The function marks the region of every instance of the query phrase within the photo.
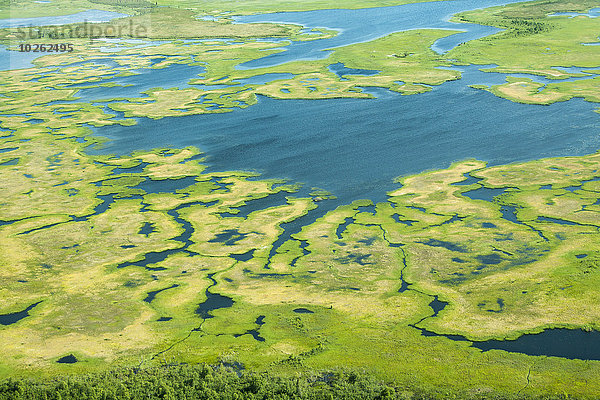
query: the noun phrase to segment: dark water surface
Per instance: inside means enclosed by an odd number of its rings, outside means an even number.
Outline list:
[[[74,355],[70,354],[70,355],[65,356],[57,360],[57,363],[69,364],[73,364],[77,362],[78,362],[78,360]]]
[[[524,335],[515,340],[493,340],[482,342],[474,342],[473,346],[482,350],[486,351],[494,349],[522,353],[534,356],[551,356],[575,359],[592,360],[600,360],[600,332],[595,331],[591,332],[586,332],[581,330],[561,329],[549,329],[537,334]]]
[[[424,337],[443,337],[455,341],[463,341],[470,342],[470,345],[483,351],[498,350],[527,354],[533,356],[548,356],[586,360],[600,360],[600,331],[587,332],[579,329],[556,328],[548,329],[536,334],[525,334],[513,340],[500,340],[472,341],[461,335],[447,334],[439,334],[415,325],[409,325],[419,330]],[[436,317],[449,303],[439,300],[437,295],[429,305],[433,309],[433,314],[427,318]],[[500,310],[491,312],[501,312],[504,307],[503,299],[497,299]]]
[[[96,134],[112,139],[100,152],[124,154],[143,149],[149,150],[161,146],[183,147],[195,145],[207,153],[211,171],[256,170],[268,178],[287,178],[331,191],[338,197],[338,205],[364,198],[380,201],[385,200],[385,192],[394,188],[393,180],[396,176],[418,173],[427,169],[448,167],[453,161],[475,157],[495,165],[554,156],[583,155],[600,150],[600,115],[592,112],[597,106],[578,99],[546,106],[517,104],[465,86],[469,79],[464,81],[448,82],[425,94],[404,96],[384,90],[369,89],[377,94],[377,99],[281,100],[260,97],[258,105],[228,113],[165,118],[158,120],[140,119],[137,125],[129,127],[117,125],[96,129]],[[164,132],[179,132],[170,136]]]
[[[31,310],[41,303],[40,301],[33,304],[21,311],[16,312],[7,314],[0,315],[0,325],[11,325],[16,323],[24,318],[28,317]]]
[[[526,334],[521,336],[514,340],[500,340],[472,341],[470,345],[483,351],[498,350],[503,350],[509,352],[523,353],[532,356],[548,356],[572,359],[589,360],[600,360],[600,332],[596,331],[587,332],[582,330],[559,328],[549,329],[537,334]],[[462,335],[441,335],[421,328],[415,327],[420,330],[422,335],[426,337],[443,337],[455,341],[470,341]]]
[[[212,277],[216,274],[208,274],[208,279],[210,279],[212,283],[205,291],[206,298],[203,302],[199,304],[195,312],[203,319],[209,319],[214,317],[211,312],[218,309],[232,307],[235,302],[232,298],[216,293],[211,292],[210,289],[217,284],[216,280]]]

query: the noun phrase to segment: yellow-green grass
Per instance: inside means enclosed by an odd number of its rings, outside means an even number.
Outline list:
[[[80,0],[62,1],[46,3],[40,3],[33,0],[2,0],[0,4],[0,19],[13,18],[23,18],[67,15],[92,9],[96,9],[133,14],[141,14],[154,11],[159,8],[185,9],[194,11],[198,15],[214,15],[226,18],[233,14],[249,14],[288,11],[300,11],[337,8],[353,9],[392,6],[419,2],[424,0],[372,0],[314,1],[297,0],[268,2],[260,0],[229,1],[225,2],[213,0],[201,3],[185,0],[132,1],[102,0],[96,1]]]
[[[507,83],[500,85],[495,85],[490,88],[484,88],[496,95],[516,102],[528,104],[551,104],[557,102],[566,101],[578,96],[590,102],[600,103],[600,78],[597,77],[583,80],[552,83],[546,85],[535,82],[527,78],[507,77]]]
[[[323,60],[314,61],[292,62],[268,68],[255,69],[250,71],[231,71],[230,80],[266,73],[291,73],[296,75],[293,79],[276,81],[256,89],[257,93],[263,94],[278,98],[302,98],[313,99],[337,97],[368,97],[358,87],[371,86],[383,87],[403,93],[413,93],[415,84],[438,85],[446,81],[460,78],[459,72],[438,69],[434,67],[451,65],[430,49],[435,40],[450,35],[455,32],[444,30],[419,30],[396,33],[368,42],[351,45],[335,49],[329,57]],[[349,68],[381,71],[376,75],[367,76],[347,75],[344,80],[328,69],[328,65],[342,63]],[[282,87],[288,89],[289,93],[280,92]],[[421,91],[430,90],[421,85]],[[312,86],[315,90],[308,90]]]
[[[241,38],[253,37],[288,36],[299,31],[300,27],[296,25],[258,24],[233,24],[229,22],[219,22],[198,20],[196,12],[184,9],[168,8],[158,8],[152,11],[131,17],[114,19],[109,22],[90,25],[90,32],[98,32],[98,37],[118,37],[123,38],[132,37],[136,38],[165,39],[210,38],[236,37]],[[131,30],[131,26],[136,27]]]
[[[135,104],[122,103],[111,105],[115,110],[124,111],[127,116],[143,115],[153,117],[184,115],[228,110],[232,107],[245,107],[256,103],[256,93],[278,98],[294,98],[315,99],[345,97],[372,97],[359,88],[366,86],[384,87],[406,94],[431,90],[425,85],[436,85],[459,78],[459,72],[438,69],[435,67],[450,65],[428,48],[435,40],[453,33],[448,31],[424,30],[398,33],[367,43],[348,46],[334,51],[332,55],[324,60],[304,62],[293,62],[273,67],[257,69],[250,71],[236,70],[235,66],[241,63],[269,53],[268,49],[275,49],[278,45],[258,42],[232,45],[202,44],[192,48],[197,51],[203,50],[202,60],[206,62],[207,73],[203,79],[191,80],[192,84],[212,84],[216,81],[225,88],[206,91],[191,88],[182,91],[164,90],[153,90],[148,92],[150,98],[138,100]],[[291,79],[282,79],[262,85],[247,85],[228,88],[224,85],[235,83],[237,80],[268,73],[290,73],[296,75]],[[374,69],[382,72],[373,76],[350,76],[341,78],[327,68],[338,61],[351,68]],[[174,45],[164,45],[159,49],[149,49],[148,51],[168,50]],[[202,104],[195,103],[202,95],[205,100]],[[208,108],[213,105],[221,106],[218,110]],[[222,50],[218,53],[210,53],[214,49]],[[235,101],[243,101],[241,106]],[[287,89],[286,94],[280,89]]]
[[[574,4],[560,0],[551,2],[519,4],[461,13],[455,20],[498,26],[508,30],[495,35],[463,44],[442,57],[429,48],[435,40],[450,35],[453,31],[424,30],[401,32],[366,43],[352,45],[337,49],[325,60],[306,62],[292,62],[274,67],[247,71],[234,70],[236,65],[269,54],[268,48],[276,49],[276,43],[245,42],[233,45],[198,44],[184,47],[176,42],[141,50],[146,54],[172,54],[168,59],[153,68],[160,68],[173,63],[192,63],[184,56],[195,54],[197,60],[206,63],[207,75],[191,83],[210,84],[217,80],[224,85],[239,79],[265,73],[285,72],[295,74],[294,78],[281,80],[265,84],[208,91],[205,104],[195,103],[206,91],[190,89],[179,91],[155,89],[148,92],[150,98],[112,105],[116,110],[123,111],[129,116],[149,116],[153,118],[228,111],[235,107],[246,107],[255,103],[257,94],[280,98],[296,98],[311,99],[345,97],[369,97],[359,87],[377,86],[407,94],[421,93],[430,90],[429,86],[460,78],[460,73],[436,68],[450,65],[449,60],[460,63],[499,64],[493,71],[537,74],[556,79],[556,83],[545,87],[525,78],[509,77],[507,83],[486,89],[499,96],[524,103],[545,104],[581,97],[594,102],[598,101],[598,81],[594,78],[572,82],[560,82],[563,78],[582,75],[554,68],[576,66],[593,69],[600,58],[599,47],[582,45],[596,40],[598,21],[593,18],[548,17],[551,13],[561,11],[586,11],[593,3]],[[127,24],[132,20],[148,28],[148,37],[160,38],[179,37],[224,37],[283,36],[295,40],[303,39],[298,26],[235,24],[224,22],[199,21],[194,18],[195,11],[167,8],[115,21]],[[341,79],[326,68],[337,61],[351,68],[381,70],[374,76],[351,76]],[[36,65],[51,65],[62,59],[67,60],[75,55],[45,56]],[[100,54],[84,42],[77,41],[78,52],[84,52],[89,57]],[[72,93],[59,89],[50,100],[68,98]],[[132,58],[123,60],[130,69],[140,62]],[[306,39],[317,39],[333,33],[310,35]],[[136,54],[138,48],[120,52]]]

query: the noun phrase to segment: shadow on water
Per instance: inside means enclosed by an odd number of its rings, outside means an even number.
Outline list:
[[[29,316],[29,312],[35,307],[41,303],[41,300],[31,305],[25,309],[21,311],[13,313],[5,314],[0,315],[0,324],[5,326],[14,324],[23,319]]]

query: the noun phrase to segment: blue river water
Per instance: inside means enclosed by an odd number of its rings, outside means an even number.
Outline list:
[[[582,155],[600,150],[600,115],[592,111],[598,106],[578,99],[546,106],[518,104],[466,86],[472,82],[495,84],[504,82],[503,74],[488,74],[463,66],[463,80],[446,83],[425,94],[404,96],[382,89],[368,89],[377,99],[283,100],[260,97],[257,105],[227,113],[164,118],[159,120],[139,119],[137,125],[129,127],[117,125],[97,129],[95,133],[111,139],[100,152],[125,154],[136,150],[167,146],[181,147],[195,145],[207,153],[211,170],[256,170],[268,177],[287,178],[332,191],[342,204],[357,199],[367,198],[377,201],[385,200],[386,192],[394,188],[393,179],[397,176],[416,173],[429,169],[447,167],[454,161],[474,157],[494,165],[553,156]]]
[[[86,22],[90,23],[97,22],[106,22],[112,19],[127,16],[126,14],[108,11],[96,10],[92,9],[73,14],[57,16],[21,18],[0,19],[0,28],[11,28],[35,26],[50,26]]]
[[[550,16],[568,16],[572,18],[582,16],[586,16],[590,18],[596,18],[600,16],[600,8],[595,8],[588,10],[590,11],[586,13],[566,12],[555,13]]]
[[[327,49],[373,40],[398,31],[427,28],[457,30],[462,32],[437,41],[433,48],[437,52],[442,53],[451,49],[460,43],[486,36],[499,31],[497,28],[471,24],[459,24],[448,21],[453,14],[463,11],[519,2],[524,0],[452,0],[410,4],[398,6],[352,10],[342,9],[275,13],[237,17],[236,21],[241,23],[258,22],[270,22],[296,24],[311,28],[325,28],[339,30],[339,35],[329,39],[293,43],[285,47],[286,51],[247,62],[237,67],[247,69],[277,65],[294,60],[311,60],[325,58],[331,52]]]
[[[125,14],[114,12],[98,10],[88,10],[74,14],[59,16],[44,17],[22,18],[0,19],[0,28],[20,28],[26,29],[31,26],[48,26],[88,22],[106,22],[113,19],[128,16]],[[0,48],[0,71],[18,69],[33,67],[32,61],[45,54],[30,52],[25,52],[21,53],[7,50],[6,46],[2,45]]]

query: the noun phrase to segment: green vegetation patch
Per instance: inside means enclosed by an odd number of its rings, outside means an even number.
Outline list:
[[[567,16],[553,16],[552,14],[562,12],[584,12],[599,5],[594,1],[575,2],[564,0],[555,0],[511,5],[461,13],[454,17],[455,21],[495,26],[505,30],[487,37],[462,44],[447,53],[446,56],[459,62],[478,64],[497,64],[498,67],[490,70],[507,73],[524,73],[544,76],[558,81],[547,85],[539,84],[525,78],[509,77],[506,84],[487,88],[495,95],[519,102],[535,104],[548,104],[569,99],[573,97],[582,97],[588,101],[598,102],[598,78],[590,74],[590,79],[560,82],[569,77],[585,76],[585,74],[567,72],[564,68],[574,67],[597,68],[600,60],[600,46],[585,46],[585,44],[597,42],[600,23],[597,18],[582,16],[571,18]]]

